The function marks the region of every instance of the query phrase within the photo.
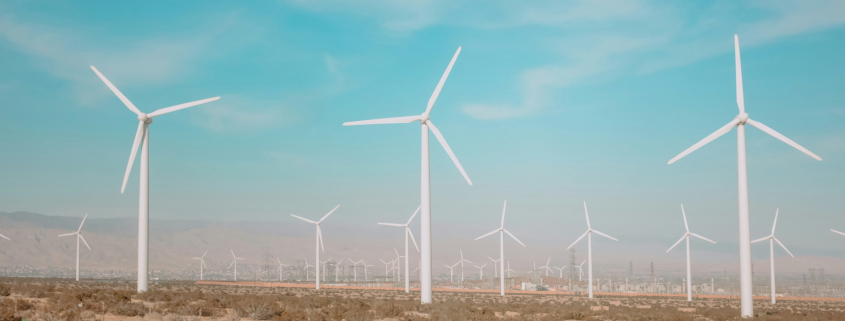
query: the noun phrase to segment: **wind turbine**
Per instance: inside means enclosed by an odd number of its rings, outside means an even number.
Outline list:
[[[691,233],[689,229],[683,205],[681,204],[683,218],[686,232],[676,243],[665,252],[667,253],[677,246],[682,241],[686,240],[686,281],[687,297],[688,301],[692,301],[692,294],[691,296],[692,288],[691,276],[690,253],[690,248],[689,243],[690,235],[706,241],[716,244],[716,242],[694,233]]]
[[[302,220],[316,225],[315,249],[316,257],[315,264],[320,264],[320,260],[319,257],[320,251],[324,251],[320,225],[322,221],[323,221],[341,205],[337,205],[336,207],[329,212],[317,222],[292,214],[290,215]],[[315,267],[315,273],[316,289],[320,289],[320,269]]]
[[[474,240],[478,240],[498,232],[500,236],[500,259],[498,260],[500,265],[500,270],[504,272],[500,280],[500,293],[503,297],[505,294],[505,284],[504,277],[505,273],[504,262],[504,234],[506,233],[521,245],[524,247],[526,246],[520,241],[512,234],[508,231],[504,229],[504,221],[506,210],[506,205],[507,203],[506,200],[504,202],[500,228],[499,228],[477,238]],[[509,265],[507,270],[510,270]],[[508,273],[508,277],[511,275]]]
[[[200,257],[195,257],[191,259],[195,259],[200,260],[200,280],[203,280],[203,269],[205,265],[204,261],[204,257],[205,257],[208,251],[204,251],[206,252]]]
[[[745,124],[749,124],[778,139],[821,162],[821,158],[788,138],[765,125],[751,119],[745,111],[739,43],[737,34],[735,36],[735,59],[737,103],[740,113],[730,122],[673,158],[667,164],[671,164],[683,157],[730,131],[733,127],[737,128],[738,183],[740,270],[740,283],[741,317],[753,317],[751,254],[750,249],[750,230],[748,184],[746,154]]]
[[[516,272],[516,271],[511,269],[509,266],[509,262],[508,260],[507,269],[508,270],[503,271],[503,276],[501,277],[504,277],[504,272],[507,272],[507,277],[510,278],[511,272]]]
[[[549,266],[550,262],[550,257],[549,257],[545,266],[541,266],[540,269],[545,269],[546,273],[547,278],[551,269]]]
[[[311,267],[315,267],[315,271],[316,269],[318,274],[319,273],[318,269],[315,266],[311,265],[307,262],[307,257],[305,260],[306,265],[305,265],[304,269],[306,273],[306,281],[308,281],[309,276],[309,272],[308,268]]]
[[[379,259],[384,265],[385,263],[385,278],[387,278],[390,272],[392,272],[395,267],[394,262],[395,261],[390,261],[386,262],[383,260]]]
[[[472,263],[471,261],[464,259],[463,255],[462,254],[462,250],[459,250],[461,259],[460,261],[461,269],[461,277],[460,281],[462,286],[462,282],[464,279],[464,262],[468,263]]]
[[[357,267],[358,263],[362,263],[363,265],[363,261],[357,262],[351,260],[351,259],[347,259],[353,264],[353,268],[354,280],[357,284]]]
[[[588,288],[589,298],[593,298],[592,268],[591,243],[591,237],[592,233],[595,233],[613,240],[618,242],[618,240],[608,235],[597,230],[592,229],[590,225],[589,216],[587,210],[586,202],[584,200],[584,205],[587,224],[588,230],[567,248],[568,249],[575,245],[582,239],[586,236],[588,243],[588,256],[587,260],[588,264],[588,276],[589,286]]]
[[[432,108],[461,50],[459,47],[437,85],[427,104],[426,109],[421,115],[357,121],[344,123],[343,126],[360,125],[408,123],[419,121],[421,124],[421,233],[421,276],[420,280],[421,288],[421,303],[426,304],[432,303],[432,283],[431,274],[432,270],[431,253],[431,213],[430,180],[429,137],[429,129],[430,129],[470,186],[473,184],[439,130],[432,123],[429,116]]]
[[[776,215],[774,221],[772,230],[771,235],[752,241],[750,242],[753,243],[768,240],[770,241],[770,263],[771,285],[771,300],[772,304],[776,304],[775,280],[774,257],[774,242],[777,242],[790,256],[794,258],[794,256],[774,235],[779,209],[776,209]]]
[[[237,281],[237,260],[243,260],[243,258],[237,258],[233,251],[233,250],[230,249],[231,253],[233,256],[233,260],[229,267],[232,267],[234,264],[234,281]]]
[[[279,258],[277,258],[277,261],[279,265],[279,282],[282,282],[283,280],[283,267],[288,265],[286,265],[281,263]]]
[[[486,265],[486,262],[484,265],[480,266],[473,265],[474,267],[479,268],[479,272],[480,276],[479,275],[479,280],[483,280],[483,269]]]
[[[181,104],[163,108],[148,114],[142,112],[126,97],[103,75],[93,66],[89,66],[106,85],[131,111],[137,115],[139,122],[121,189],[122,194],[125,189],[139,145],[143,138],[143,143],[141,148],[140,167],[139,212],[138,255],[138,277],[137,292],[148,291],[149,226],[149,125],[153,122],[153,118],[168,113],[218,100],[221,97],[214,97]]]
[[[77,235],[76,258],[76,281],[79,281],[79,249],[80,251],[79,243],[80,239],[90,251],[90,247],[85,240],[81,233],[81,229],[87,216],[87,213],[83,218],[77,231],[76,232],[58,235],[58,237],[70,236]]]
[[[587,261],[588,260],[584,260],[580,265],[570,265],[579,269],[579,281],[582,281],[583,271],[583,266]]]
[[[559,278],[563,279],[562,274],[562,270],[570,266],[566,265],[563,267],[554,267],[554,268],[559,270]]]
[[[325,282],[326,266],[327,263],[333,259],[330,258],[326,260],[321,262],[323,271],[322,278],[322,282]]]
[[[496,263],[500,261],[502,259],[495,260],[489,256],[487,256],[489,260],[490,260],[493,262],[494,272],[494,277],[498,278],[498,267]]]
[[[394,261],[395,266],[396,264],[395,272],[393,273],[398,274],[398,278],[401,280],[402,275],[401,274],[401,268],[400,259],[408,256],[401,256],[398,252],[394,246],[394,251],[396,255],[396,259]],[[406,270],[407,268],[407,263],[406,265]]]
[[[410,292],[409,265],[409,250],[408,243],[409,235],[418,252],[421,252],[414,238],[411,230],[408,226],[420,210],[421,207],[419,207],[413,214],[410,218],[405,224],[389,223],[376,223],[380,225],[390,226],[403,227],[405,234],[405,256],[404,254],[405,262],[405,288],[406,294]]]
[[[453,283],[453,270],[457,265],[461,263],[461,261],[458,262],[453,265],[449,266],[450,265],[444,265],[444,266],[449,268],[450,270],[450,283]]]

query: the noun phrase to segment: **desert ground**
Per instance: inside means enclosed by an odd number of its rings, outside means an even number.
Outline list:
[[[140,294],[135,292],[135,284],[130,281],[115,281],[46,279],[0,278],[0,321],[15,320],[162,320],[166,321],[219,320],[471,320],[737,320],[739,313],[739,302],[736,298],[712,297],[699,297],[688,303],[683,296],[662,296],[599,294],[592,301],[579,293],[510,291],[502,298],[494,291],[437,289],[434,293],[434,304],[420,305],[418,292],[405,293],[403,289],[329,286],[320,290],[313,289],[313,284],[205,282],[163,282],[150,285],[150,291]],[[762,320],[845,320],[845,303],[837,299],[809,300],[783,299],[773,306],[766,298],[755,299],[755,314]]]

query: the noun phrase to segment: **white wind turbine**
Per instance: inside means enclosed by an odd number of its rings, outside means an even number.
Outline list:
[[[739,44],[737,35],[735,35],[735,57],[737,102],[740,113],[730,122],[673,158],[667,164],[671,164],[683,157],[730,131],[733,127],[737,128],[738,183],[739,215],[740,281],[741,317],[753,317],[751,256],[750,247],[750,226],[748,188],[746,153],[745,124],[748,124],[759,129],[821,162],[821,158],[788,138],[765,125],[751,119],[745,110]]]
[[[80,239],[90,251],[90,247],[85,240],[81,233],[81,229],[87,216],[87,213],[83,218],[77,231],[76,232],[58,235],[58,237],[70,236],[77,235],[76,258],[76,281],[79,281],[79,252],[80,248],[79,243]]]
[[[230,250],[232,255],[233,255],[233,260],[229,267],[232,268],[230,267],[234,266],[234,281],[237,281],[237,260],[242,260],[245,258],[239,258],[234,254],[233,250]]]
[[[283,267],[287,266],[289,266],[281,263],[279,258],[277,258],[277,261],[279,265],[279,282],[282,282],[283,280]]]
[[[348,259],[353,265],[354,282],[357,282],[357,265],[360,263],[364,264],[363,263],[363,261],[356,262],[351,260],[352,259]]]
[[[563,279],[562,274],[562,270],[570,266],[566,265],[563,267],[554,267],[554,268],[559,270],[559,278]]]
[[[498,267],[496,263],[500,261],[502,259],[495,260],[489,256],[487,256],[489,260],[490,260],[493,262],[494,272],[494,277],[498,278]]]
[[[208,251],[204,251],[206,252],[200,257],[195,257],[191,259],[195,259],[200,260],[200,280],[203,280],[203,268],[205,267],[204,258],[206,255]]]
[[[506,200],[504,202],[500,228],[499,228],[477,238],[474,240],[478,240],[498,232],[500,236],[500,259],[498,260],[500,265],[500,269],[503,273],[500,279],[500,293],[503,297],[505,294],[505,285],[504,277],[505,273],[504,262],[504,234],[506,233],[521,245],[524,247],[526,246],[520,241],[512,234],[508,231],[504,229],[504,222],[506,210],[506,205],[507,203]],[[510,270],[509,265],[508,261],[508,270]],[[510,273],[508,273],[508,277],[510,277]]]
[[[579,281],[582,281],[583,274],[583,266],[587,261],[588,260],[584,260],[580,265],[570,265],[573,267],[577,267],[579,270]]]
[[[776,303],[775,280],[774,257],[774,242],[777,242],[790,256],[794,258],[794,256],[774,235],[779,209],[776,209],[776,214],[773,225],[771,235],[752,241],[750,242],[753,243],[768,240],[770,241],[770,263],[771,285],[771,303],[774,304]]]
[[[322,272],[323,270],[322,277],[322,282],[325,282],[326,274],[326,264],[332,260],[331,258],[330,258],[326,260],[321,262],[322,266]]]
[[[457,265],[461,263],[461,260],[453,265],[444,265],[444,266],[449,268],[450,270],[450,283],[453,283],[453,270]]]
[[[337,209],[341,205],[337,205],[336,207],[329,212],[317,222],[292,214],[290,215],[302,220],[316,225],[315,249],[316,257],[315,264],[320,264],[320,258],[319,260],[320,251],[324,251],[320,225],[325,219]],[[315,273],[316,289],[320,289],[320,271],[319,267],[315,267]]]
[[[503,272],[503,276],[501,277],[504,277],[504,272],[507,272],[507,277],[510,278],[511,276],[511,272],[516,272],[516,271],[511,269],[509,266],[509,262],[508,260],[507,268],[508,269]]]
[[[376,223],[380,225],[390,226],[403,227],[405,234],[405,256],[404,254],[405,262],[405,290],[408,294],[410,291],[409,264],[409,252],[408,241],[409,236],[418,252],[421,252],[414,238],[411,230],[408,226],[420,210],[420,206],[413,214],[410,218],[405,224],[391,223]]]
[[[459,47],[437,85],[427,104],[426,109],[421,115],[348,122],[343,124],[344,126],[357,125],[409,123],[417,121],[421,123],[421,209],[421,276],[420,280],[421,288],[421,303],[429,305],[432,301],[432,283],[431,274],[432,270],[431,253],[431,209],[430,186],[429,129],[430,129],[468,183],[472,185],[471,181],[439,130],[434,125],[431,121],[429,115],[434,104],[461,50]]]
[[[121,193],[124,192],[139,145],[143,138],[143,143],[141,148],[140,167],[139,212],[138,255],[138,277],[137,292],[148,291],[149,227],[149,125],[153,122],[153,118],[168,113],[218,100],[221,97],[214,97],[181,104],[163,108],[148,114],[142,112],[126,97],[103,75],[93,66],[89,66],[107,86],[131,111],[137,115],[139,122],[121,188]]]
[[[461,277],[460,281],[462,282],[464,279],[464,262],[468,263],[472,263],[471,261],[464,259],[463,255],[462,254],[462,250],[458,250],[460,251],[460,255],[461,261],[460,259],[461,271]]]
[[[486,265],[486,262],[484,265],[480,266],[473,265],[474,267],[479,268],[479,280],[483,280],[483,269]]]
[[[692,301],[692,294],[691,296],[692,289],[691,274],[690,251],[690,244],[689,246],[690,235],[706,241],[716,244],[716,242],[704,237],[694,233],[690,232],[685,214],[684,208],[682,204],[681,205],[683,218],[686,232],[676,243],[669,248],[666,252],[667,253],[677,246],[682,241],[686,240],[686,281],[687,297],[688,301]]]
[[[595,233],[613,240],[618,242],[618,240],[608,235],[597,230],[592,229],[590,225],[589,216],[587,210],[586,202],[584,200],[584,205],[586,218],[588,229],[585,233],[580,236],[577,240],[570,245],[567,249],[571,248],[573,246],[586,236],[588,243],[588,256],[587,260],[588,264],[588,280],[589,284],[588,288],[589,298],[593,298],[592,268],[591,241],[591,237],[592,233]]]
[[[311,265],[307,262],[307,257],[305,260],[306,265],[305,265],[304,269],[306,273],[306,281],[308,281],[309,277],[309,267],[315,267],[315,270],[317,270],[315,266]],[[316,271],[318,272],[320,271]]]
[[[545,266],[541,266],[540,269],[545,269],[546,273],[546,276],[548,276],[550,271],[551,271],[550,264],[550,257],[549,257]]]
[[[395,269],[394,273],[396,277],[398,274],[398,278],[400,281],[402,276],[401,273],[401,258],[405,257],[407,256],[401,256],[398,252],[394,246],[394,251],[396,255],[396,259],[394,259]],[[407,269],[407,264],[406,267]]]

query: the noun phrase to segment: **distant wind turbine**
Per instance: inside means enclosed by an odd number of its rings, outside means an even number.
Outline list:
[[[566,265],[563,267],[554,267],[554,268],[559,270],[559,278],[563,279],[562,274],[562,270],[570,266]]]
[[[750,227],[746,147],[745,128],[746,124],[753,126],[791,146],[819,161],[821,158],[788,138],[765,125],[751,119],[745,111],[741,63],[738,36],[735,35],[736,96],[739,113],[733,120],[673,158],[667,164],[671,164],[728,132],[735,127],[737,128],[738,183],[739,225],[740,285],[741,317],[753,317],[753,292],[750,241]]]
[[[588,243],[588,256],[587,260],[588,264],[588,284],[589,298],[593,298],[592,266],[591,237],[592,233],[595,233],[613,240],[618,242],[618,240],[608,235],[597,230],[592,229],[590,225],[589,216],[587,210],[586,202],[584,200],[584,206],[588,230],[583,234],[574,242],[570,245],[567,249],[571,248],[586,236]]]
[[[716,242],[704,237],[694,233],[691,233],[689,229],[683,205],[681,204],[682,213],[686,232],[676,243],[665,252],[667,253],[677,246],[682,241],[686,240],[686,281],[687,297],[688,301],[692,301],[692,289],[691,274],[690,251],[690,244],[689,246],[690,235],[706,241],[716,244]]]
[[[473,267],[479,268],[479,280],[483,280],[483,269],[486,265],[486,263],[481,266],[472,265],[475,266]]]
[[[489,260],[490,260],[493,262],[494,272],[494,277],[498,278],[498,267],[496,263],[500,261],[502,259],[495,260],[489,256],[487,256]]]
[[[230,267],[234,266],[234,281],[237,281],[237,260],[242,260],[245,258],[239,258],[234,254],[233,250],[230,250],[233,257],[233,260],[229,267],[232,268]]]
[[[774,257],[774,242],[777,242],[790,256],[794,258],[794,256],[774,235],[779,209],[776,209],[776,215],[774,221],[772,230],[771,235],[752,241],[750,242],[753,243],[768,240],[770,241],[770,262],[771,292],[771,303],[776,304],[775,278]]]
[[[360,125],[408,123],[420,121],[422,132],[421,149],[421,267],[421,304],[432,304],[432,289],[431,234],[431,212],[430,179],[429,138],[429,128],[435,136],[467,182],[472,185],[471,181],[439,130],[434,125],[430,119],[430,112],[461,50],[459,47],[437,85],[427,104],[426,109],[421,115],[378,119],[349,122],[344,123],[343,126]]]
[[[85,240],[81,233],[81,229],[87,216],[87,213],[83,218],[77,231],[76,232],[58,235],[58,237],[70,236],[77,235],[76,257],[76,281],[79,281],[79,254],[80,248],[79,243],[80,239],[86,246],[90,251],[90,247]]]
[[[277,261],[279,265],[279,282],[282,282],[283,280],[283,267],[288,266],[286,265],[281,263],[279,258],[277,258]]]
[[[502,279],[503,277],[504,279],[504,272],[507,272],[507,277],[510,278],[511,276],[511,272],[516,272],[516,271],[511,269],[509,265],[509,260],[507,263],[507,270],[503,271]]]
[[[329,212],[317,222],[292,214],[290,215],[304,221],[314,224],[316,225],[315,249],[316,257],[315,264],[320,264],[320,251],[324,251],[320,225],[325,219],[337,209],[341,205],[337,205],[336,207]],[[316,289],[320,289],[320,269],[315,267],[315,273]]]
[[[587,261],[588,260],[584,260],[580,265],[569,265],[573,267],[577,267],[579,270],[579,281],[582,281],[583,274],[583,266]]]
[[[464,259],[463,255],[462,254],[462,250],[458,250],[460,251],[460,255],[461,261],[460,259],[461,271],[461,277],[460,281],[462,286],[462,282],[464,279],[464,262],[469,263],[471,264],[472,262],[468,260]]]
[[[164,114],[218,100],[221,97],[214,97],[176,105],[160,109],[148,114],[142,112],[126,97],[101,73],[93,66],[89,66],[106,85],[131,111],[137,115],[139,122],[121,189],[122,194],[125,189],[139,145],[141,143],[140,172],[139,206],[138,261],[138,269],[137,274],[138,278],[137,291],[143,292],[148,290],[149,229],[149,125],[153,122],[153,118]]]
[[[420,210],[420,206],[413,214],[410,218],[405,224],[389,223],[376,223],[380,225],[390,226],[403,227],[405,236],[405,256],[404,254],[405,262],[405,289],[406,293],[410,293],[409,262],[409,250],[408,241],[409,236],[418,252],[421,252],[413,236],[413,234],[409,226],[411,222]]]
[[[541,266],[540,269],[545,269],[547,278],[549,275],[550,270],[551,272],[550,263],[550,257],[549,257],[545,266]]]
[[[318,269],[314,266],[309,264],[306,257],[305,262],[306,263],[304,268],[306,273],[306,281],[308,281],[309,275],[309,267],[315,267],[315,271],[316,269],[318,274],[319,273]]]
[[[453,278],[453,270],[457,265],[461,263],[461,260],[453,265],[444,265],[444,266],[449,268],[450,270],[450,283],[454,283]]]
[[[505,284],[504,277],[505,273],[504,262],[504,234],[507,234],[525,248],[525,245],[520,241],[512,234],[508,231],[504,229],[504,222],[506,210],[506,204],[507,204],[506,200],[504,202],[500,228],[492,231],[475,239],[476,240],[492,235],[498,232],[500,236],[500,259],[498,260],[500,265],[500,269],[503,273],[500,279],[500,295],[505,296]],[[510,270],[509,265],[507,270]],[[508,273],[508,277],[511,275]]]
[[[195,259],[200,260],[200,280],[203,280],[203,268],[205,267],[204,258],[208,252],[209,251],[205,251],[205,253],[200,257],[195,257],[191,259]]]

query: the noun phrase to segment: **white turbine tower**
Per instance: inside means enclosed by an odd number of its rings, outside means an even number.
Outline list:
[[[586,202],[584,200],[584,205],[587,225],[589,229],[583,234],[574,242],[570,245],[567,249],[571,248],[586,236],[588,243],[588,256],[587,260],[588,264],[588,280],[589,284],[588,288],[589,298],[593,298],[592,266],[592,255],[591,250],[592,246],[591,237],[592,233],[595,233],[613,240],[618,242],[618,240],[608,235],[597,230],[592,229],[590,225],[589,216],[587,210]]]
[[[408,241],[409,236],[418,252],[421,252],[413,236],[413,234],[409,226],[411,222],[420,210],[420,206],[413,214],[410,218],[405,224],[391,223],[376,223],[380,225],[390,226],[403,227],[405,234],[405,256],[404,254],[405,262],[405,289],[406,293],[410,293],[409,262],[409,252]]]
[[[507,270],[505,270],[506,273],[507,271],[508,278],[510,278],[511,272],[516,272],[516,271],[511,269],[509,266],[509,260],[508,262],[507,266]],[[502,277],[504,277],[504,272],[503,273]]]
[[[588,260],[584,260],[580,265],[570,265],[573,267],[577,267],[579,270],[579,281],[582,281],[583,274],[583,266],[587,261]]]
[[[200,280],[203,280],[203,268],[205,267],[204,258],[208,252],[209,251],[205,251],[205,253],[200,257],[195,257],[191,259],[201,260],[200,261]]]
[[[461,280],[461,286],[464,279],[464,262],[472,264],[472,262],[468,260],[464,259],[463,255],[462,254],[462,250],[458,250],[460,251],[460,255],[461,261],[460,259],[461,271],[461,277],[460,282]]]
[[[500,236],[500,259],[498,260],[500,265],[500,269],[503,273],[500,279],[500,293],[503,297],[505,294],[505,284],[504,277],[505,273],[504,262],[504,234],[506,233],[521,245],[524,247],[526,246],[520,241],[512,234],[508,231],[504,229],[504,222],[506,210],[506,199],[504,202],[500,228],[499,228],[477,238],[474,240],[478,240],[498,232]],[[508,261],[508,270],[510,270],[509,265]],[[511,275],[508,273],[508,277]]]
[[[242,260],[245,258],[239,258],[234,254],[233,250],[230,250],[232,255],[233,255],[233,260],[229,267],[232,268],[230,267],[234,266],[234,281],[237,281],[237,260]]]
[[[320,251],[324,251],[320,225],[322,221],[323,221],[341,205],[337,205],[336,207],[329,212],[317,222],[292,214],[290,215],[302,220],[316,225],[315,249],[316,257],[315,264],[320,264],[320,258],[319,260]],[[316,289],[320,289],[320,271],[319,267],[315,267],[315,271]]]
[[[131,111],[137,115],[139,122],[121,189],[122,194],[125,189],[139,145],[143,138],[143,143],[141,148],[140,167],[139,212],[138,255],[138,277],[137,292],[148,291],[149,227],[149,127],[154,117],[217,100],[221,97],[214,97],[163,108],[148,114],[142,112],[126,97],[103,75],[93,66],[89,66],[107,86]]]
[[[489,256],[487,256],[489,260],[490,260],[493,262],[494,272],[494,277],[498,277],[498,267],[496,263],[500,261],[502,259],[495,260]]]
[[[750,242],[753,243],[768,240],[770,241],[770,263],[771,285],[771,303],[774,304],[776,303],[775,279],[774,258],[774,242],[777,242],[790,256],[794,258],[794,256],[774,235],[779,209],[776,209],[776,214],[773,225],[771,235],[752,241]]]
[[[309,272],[308,268],[311,267],[315,267],[315,270],[318,270],[315,266],[311,265],[307,262],[307,258],[306,257],[305,262],[306,263],[304,269],[306,273],[306,281],[308,281],[309,276]]]
[[[444,266],[449,268],[450,270],[450,283],[453,283],[453,270],[457,265],[461,263],[461,260],[453,265],[444,265]]]
[[[688,301],[692,301],[692,289],[690,257],[690,247],[689,243],[690,235],[706,241],[716,244],[716,242],[694,233],[691,233],[689,229],[683,205],[681,204],[683,218],[686,232],[676,243],[669,248],[666,252],[667,253],[677,246],[682,241],[686,240],[686,283],[687,297]]]
[[[673,158],[667,164],[671,164],[676,161],[728,132],[733,128],[737,127],[738,177],[739,223],[740,282],[741,317],[753,317],[751,254],[750,249],[750,226],[746,151],[745,124],[753,126],[793,147],[821,162],[821,158],[788,138],[765,125],[751,119],[745,111],[739,44],[737,35],[735,35],[735,58],[737,102],[740,113],[730,122]]]
[[[563,279],[562,274],[562,270],[570,266],[566,265],[563,267],[554,267],[554,268],[559,270],[559,278]]]
[[[277,258],[277,261],[279,265],[279,282],[282,282],[283,280],[283,267],[288,266],[286,265],[281,263],[279,258]]]
[[[80,248],[79,244],[80,239],[86,246],[90,251],[90,247],[85,240],[81,233],[81,229],[87,216],[87,213],[83,218],[77,231],[76,232],[59,235],[57,237],[71,236],[76,235],[77,242],[76,251],[76,281],[79,281],[79,254]]]
[[[344,126],[357,125],[409,123],[417,121],[421,123],[421,231],[421,276],[420,280],[421,288],[421,303],[426,304],[432,303],[432,280],[431,275],[432,271],[431,252],[431,210],[430,187],[429,128],[435,136],[451,159],[468,183],[472,185],[471,181],[439,130],[434,125],[431,121],[429,115],[434,104],[461,50],[459,47],[437,85],[427,104],[426,109],[421,115],[380,119],[349,122],[343,124]]]

